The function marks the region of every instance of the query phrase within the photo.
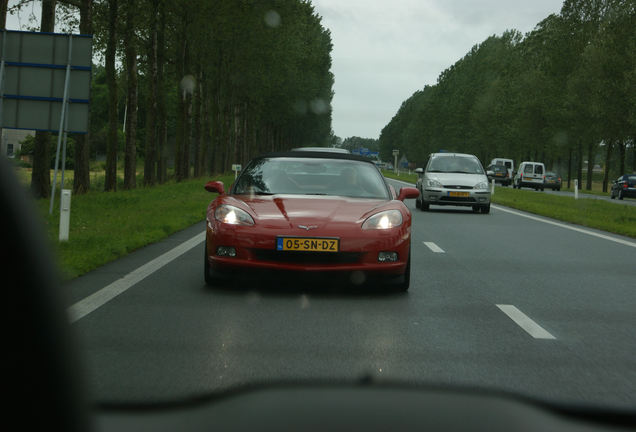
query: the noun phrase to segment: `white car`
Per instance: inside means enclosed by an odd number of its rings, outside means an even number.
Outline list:
[[[429,158],[426,169],[418,168],[414,171],[418,174],[417,188],[421,191],[415,205],[423,211],[428,210],[430,205],[442,205],[469,206],[476,212],[489,213],[491,194],[486,173],[478,158],[472,154],[452,153],[432,153]]]
[[[535,188],[533,189],[543,191],[545,186],[545,173],[546,173],[544,164],[539,162],[524,161],[520,165],[514,178],[512,187],[521,189],[522,187]]]

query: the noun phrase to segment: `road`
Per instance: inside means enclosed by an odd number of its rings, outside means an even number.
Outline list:
[[[407,202],[413,213],[412,244],[412,283],[408,293],[334,285],[315,285],[292,281],[280,286],[253,281],[211,289],[204,286],[202,274],[203,222],[68,283],[73,321],[93,396],[100,401],[172,400],[247,383],[287,379],[349,379],[370,375],[373,379],[500,389],[547,400],[633,409],[636,404],[636,241],[592,230],[574,231],[568,225],[546,223],[544,218],[528,219],[524,213],[493,205],[490,215],[475,214],[459,207],[433,207],[431,212],[416,211],[413,200]]]

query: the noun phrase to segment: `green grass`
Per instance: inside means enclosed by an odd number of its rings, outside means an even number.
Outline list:
[[[408,171],[400,171],[399,175],[395,174],[391,169],[391,171],[387,170],[382,170],[382,173],[385,177],[415,184],[417,180],[417,174],[413,173],[409,174]]]
[[[492,198],[493,203],[495,203],[563,221],[581,225],[631,237],[636,239],[636,206],[622,205],[595,199],[580,199],[576,200],[572,197],[546,194],[534,191],[497,187]]]
[[[106,192],[92,191],[84,195],[74,195],[71,199],[71,207],[69,241],[59,243],[59,195],[57,196],[53,214],[49,215],[49,199],[38,200],[36,204],[43,218],[47,234],[58,259],[58,263],[64,279],[71,279],[121,257],[137,249],[162,239],[175,232],[188,227],[204,219],[207,205],[216,195],[205,191],[204,184],[210,179],[198,178],[177,183],[173,181],[153,187],[141,187],[128,191]],[[217,178],[228,187],[234,179],[232,174]]]

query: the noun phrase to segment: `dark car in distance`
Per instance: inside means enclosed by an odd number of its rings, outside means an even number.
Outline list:
[[[561,178],[557,173],[553,172],[546,172],[544,183],[544,187],[559,191],[561,190],[561,185],[562,183]]]
[[[636,174],[625,174],[622,175],[612,182],[610,193],[610,198],[614,200],[617,196],[620,201],[625,197],[629,197],[636,198]]]
[[[500,183],[504,186],[508,186],[512,183],[512,179],[510,177],[508,168],[504,165],[491,164],[493,165],[488,166],[486,170],[489,181],[495,180],[496,183]]]

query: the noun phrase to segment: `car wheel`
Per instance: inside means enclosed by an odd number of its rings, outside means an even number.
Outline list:
[[[417,198],[415,204],[417,209],[421,209],[421,204],[422,206],[421,199],[421,194],[420,192],[420,197]]]
[[[407,266],[404,274],[401,276],[402,280],[398,283],[397,284],[395,288],[399,291],[404,292],[408,291],[408,290],[410,286],[411,261],[410,248],[409,249],[409,255],[407,261]]]
[[[544,187],[541,187],[540,190],[543,191],[544,191]]]
[[[421,211],[428,211],[429,209],[429,204],[422,201],[420,208]]]
[[[618,194],[618,198],[619,200],[623,200],[624,197],[623,192],[622,190],[619,190]]]
[[[478,213],[480,210],[480,206],[476,205],[473,205],[472,208],[473,212]]]
[[[490,212],[490,204],[489,204],[481,207],[481,212],[484,214],[489,214]]]

